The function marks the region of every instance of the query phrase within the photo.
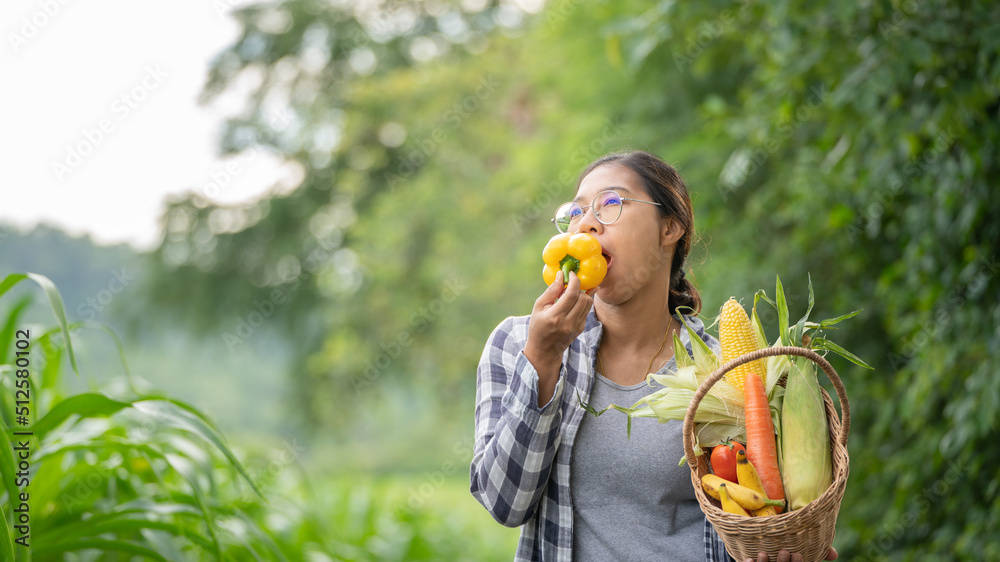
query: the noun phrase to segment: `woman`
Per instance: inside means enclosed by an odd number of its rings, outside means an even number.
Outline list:
[[[574,272],[564,287],[561,273],[535,302],[530,317],[509,317],[490,336],[478,369],[475,449],[471,470],[471,491],[497,521],[507,526],[522,526],[516,560],[731,560],[695,499],[688,468],[676,466],[683,453],[680,421],[661,424],[651,419],[634,420],[631,439],[626,439],[624,419],[584,415],[581,399],[600,409],[611,403],[630,405],[652,390],[645,383],[647,373],[674,370],[673,345],[666,345],[676,334],[691,353],[691,344],[676,312],[678,306],[697,314],[701,304],[698,292],[685,277],[684,266],[694,238],[694,214],[685,183],[671,166],[645,151],[607,155],[591,164],[580,176],[574,201],[560,206],[553,221],[561,231],[590,233],[599,240],[608,261],[608,273],[600,286],[584,293]],[[695,316],[685,316],[684,321],[717,352],[718,344]]]

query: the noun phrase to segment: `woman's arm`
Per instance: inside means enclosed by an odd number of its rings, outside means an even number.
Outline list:
[[[559,440],[559,429],[562,418],[560,403],[564,377],[560,376],[550,400],[541,408],[538,403],[538,374],[523,352],[523,344],[526,340],[527,323],[522,319],[507,318],[490,336],[477,370],[477,391],[475,416],[476,434],[474,453],[471,468],[471,492],[497,521],[508,527],[520,526],[533,516],[548,481]]]

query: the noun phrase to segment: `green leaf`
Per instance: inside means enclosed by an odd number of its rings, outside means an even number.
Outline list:
[[[832,319],[823,320],[819,323],[817,329],[820,330],[834,325],[842,321],[854,317],[864,310],[860,309]]]
[[[79,371],[72,345],[69,329],[62,298],[54,283],[45,276],[33,273],[27,273],[26,276],[37,283],[43,290],[50,304],[65,338],[66,349],[68,353],[73,370],[79,377]]]
[[[783,345],[790,346],[794,345],[791,340],[789,332],[789,321],[787,304],[779,275],[776,282],[776,295],[777,311],[779,327],[779,332]]]
[[[12,528],[9,524],[6,517],[6,508],[0,508],[0,555],[0,559],[7,560],[14,560],[14,545],[12,536],[10,534],[10,529]],[[11,505],[13,506],[14,502],[12,500]]]
[[[259,497],[265,497],[244,466],[226,444],[220,431],[197,409],[179,400],[160,396],[146,396],[133,402],[132,406],[144,412],[157,406],[146,403],[155,402],[168,407],[158,409],[164,420],[176,427],[189,430],[217,448],[248,483]]]
[[[36,422],[31,429],[39,439],[71,416],[78,415],[83,418],[92,417],[107,417],[129,406],[129,403],[113,400],[101,394],[93,393],[85,393],[70,397],[54,406],[44,417]]]
[[[73,369],[79,376],[79,371],[73,351],[63,303],[60,293],[51,280],[42,275],[33,273],[8,274],[0,284],[0,296],[25,279],[30,279],[41,287],[49,302],[63,333]]]
[[[112,551],[123,552],[141,556],[159,561],[168,562],[165,558],[151,549],[138,543],[122,540],[94,539],[83,539],[79,540],[62,541],[52,544],[43,544],[39,546],[33,546],[33,555],[37,557],[47,557],[58,558],[53,556],[57,554],[75,552],[86,549],[94,549],[106,552]]]
[[[838,354],[850,361],[866,369],[874,370],[874,368],[870,366],[858,357],[840,346],[825,338],[814,338],[812,341],[812,348],[819,349],[828,350]]]
[[[808,285],[808,305],[807,310],[803,317],[797,322],[794,328],[790,339],[797,345],[801,345],[803,334],[805,330],[805,325],[814,306],[815,301],[813,287],[810,274]]]

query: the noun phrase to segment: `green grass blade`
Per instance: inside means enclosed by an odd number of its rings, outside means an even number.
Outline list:
[[[13,444],[10,439],[10,430],[6,424],[0,421],[2,432],[0,432],[0,475],[3,479],[3,484],[9,496],[11,503],[17,496],[17,489],[15,476],[17,465],[13,455]],[[0,506],[0,510],[4,509]]]
[[[87,321],[82,323],[86,327],[104,332],[112,339],[115,344],[129,387],[134,394],[139,394],[135,387],[133,377],[127,359],[123,343],[115,331],[108,326],[99,322]]]
[[[177,399],[155,396],[146,396],[132,404],[142,410],[143,402],[156,402],[172,406],[172,408],[158,408],[151,403],[148,407],[155,408],[171,423],[180,428],[189,430],[217,448],[228,459],[231,464],[244,478],[259,497],[265,497],[241,462],[226,444],[220,431],[197,409]]]
[[[32,304],[32,298],[27,295],[17,301],[7,314],[7,317],[2,329],[0,329],[0,364],[7,360],[8,354],[12,347],[15,337],[15,332],[19,320],[26,309]],[[13,356],[11,363],[15,362]]]
[[[10,533],[11,526],[9,524],[6,517],[6,508],[0,508],[0,555],[0,559],[7,560],[14,560],[14,552],[13,539]]]
[[[23,280],[29,277],[25,274],[17,273],[19,274],[11,274],[5,277],[0,283],[0,297],[13,287]]]
[[[34,424],[31,429],[40,438],[74,414],[84,417],[107,417],[129,406],[129,403],[113,400],[101,394],[91,393],[86,393],[73,396],[57,404],[41,419]]]
[[[66,349],[74,372],[79,376],[79,371],[72,345],[68,324],[66,317],[63,301],[59,292],[54,283],[45,276],[33,273],[26,273],[27,277],[31,279],[42,288],[50,304],[65,338]]]
[[[58,554],[74,552],[87,549],[95,549],[105,552],[123,552],[145,557],[156,561],[169,562],[165,558],[150,548],[134,542],[122,540],[94,539],[62,541],[54,544],[45,544],[38,546],[33,546],[33,555],[37,557],[53,557]]]

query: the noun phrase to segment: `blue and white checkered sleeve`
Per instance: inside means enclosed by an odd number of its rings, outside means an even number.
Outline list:
[[[711,523],[706,518],[705,522],[704,535],[705,554],[707,562],[735,562],[733,558],[728,554],[724,543],[718,535]]]
[[[560,400],[565,376],[561,375],[552,400],[542,408],[538,407],[538,374],[522,352],[527,333],[527,323],[525,318],[507,318],[490,336],[477,370],[477,384],[474,455],[471,466],[471,492],[498,522],[511,527],[521,526],[533,516],[548,481],[557,447],[561,419]]]

